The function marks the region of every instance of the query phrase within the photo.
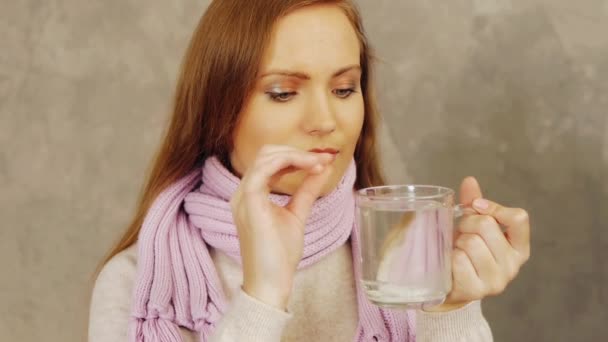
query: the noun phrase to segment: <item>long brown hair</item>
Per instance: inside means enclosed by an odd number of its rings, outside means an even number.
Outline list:
[[[268,44],[273,26],[278,19],[290,12],[301,7],[319,4],[334,4],[343,9],[357,33],[361,47],[360,60],[362,71],[361,85],[365,106],[365,116],[361,134],[354,155],[357,166],[357,189],[365,187],[384,184],[376,147],[376,130],[378,118],[372,83],[372,55],[362,26],[361,15],[351,0],[217,0],[212,1],[193,34],[182,64],[174,98],[173,112],[168,129],[157,153],[150,173],[140,198],[135,215],[123,236],[106,257],[101,266],[117,254],[136,242],[144,217],[155,199],[164,189],[202,164],[208,156],[216,155],[226,164],[229,160],[229,154],[232,148],[232,133],[243,105],[256,80],[264,49]]]

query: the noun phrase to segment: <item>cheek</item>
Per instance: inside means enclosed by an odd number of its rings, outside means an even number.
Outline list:
[[[241,114],[241,118],[234,135],[234,149],[231,154],[231,159],[233,164],[233,168],[241,174],[252,165],[260,148],[264,145],[288,145],[290,137],[295,136],[296,124],[293,119],[289,120],[289,113],[279,112],[279,106],[268,105],[263,98],[256,97],[247,105]]]
[[[354,101],[345,108],[342,112],[342,116],[341,120],[344,133],[345,136],[348,140],[349,145],[353,146],[356,145],[360,135],[364,120],[364,104],[362,98],[358,101]]]
[[[260,108],[254,109],[246,115],[246,120],[242,122],[243,131],[243,136],[247,138],[242,140],[250,146],[261,146],[267,144],[288,144],[291,136],[292,138],[297,132],[298,128],[296,120],[297,116],[289,112],[294,110],[293,108],[276,106],[260,106]]]

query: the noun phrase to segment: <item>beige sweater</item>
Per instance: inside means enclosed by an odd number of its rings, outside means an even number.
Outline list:
[[[242,272],[239,265],[219,251],[210,251],[227,297],[231,304],[229,311],[220,319],[211,342],[229,342],[318,341],[353,341],[358,321],[355,282],[353,275],[350,243],[347,243],[318,263],[297,272],[287,312],[269,306],[249,296],[241,290]],[[135,245],[117,255],[104,267],[95,283],[90,309],[89,342],[112,342],[127,341],[127,336],[132,290],[136,275],[137,249]],[[482,314],[480,302],[474,302],[462,308],[448,313],[435,313],[417,312],[417,342],[432,341],[492,341],[491,329]],[[181,329],[185,342],[197,341],[196,335],[185,329]]]

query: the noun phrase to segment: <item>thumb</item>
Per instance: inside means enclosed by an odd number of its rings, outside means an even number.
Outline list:
[[[477,180],[473,177],[466,177],[462,182],[460,188],[460,204],[467,205],[471,205],[473,201],[478,198],[482,198],[483,197],[481,189],[479,184]]]
[[[320,174],[311,174],[306,177],[300,186],[296,191],[287,205],[286,208],[299,218],[302,223],[305,224],[314,203],[319,196],[323,187],[326,183],[332,173],[332,169],[331,165],[327,165]]]

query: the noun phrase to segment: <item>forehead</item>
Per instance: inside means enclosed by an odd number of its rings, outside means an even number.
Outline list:
[[[262,69],[284,68],[307,72],[322,71],[332,72],[345,65],[359,63],[360,46],[355,30],[342,9],[334,5],[316,5],[302,8],[290,13],[281,19],[275,24],[269,44],[266,49],[262,63]]]

